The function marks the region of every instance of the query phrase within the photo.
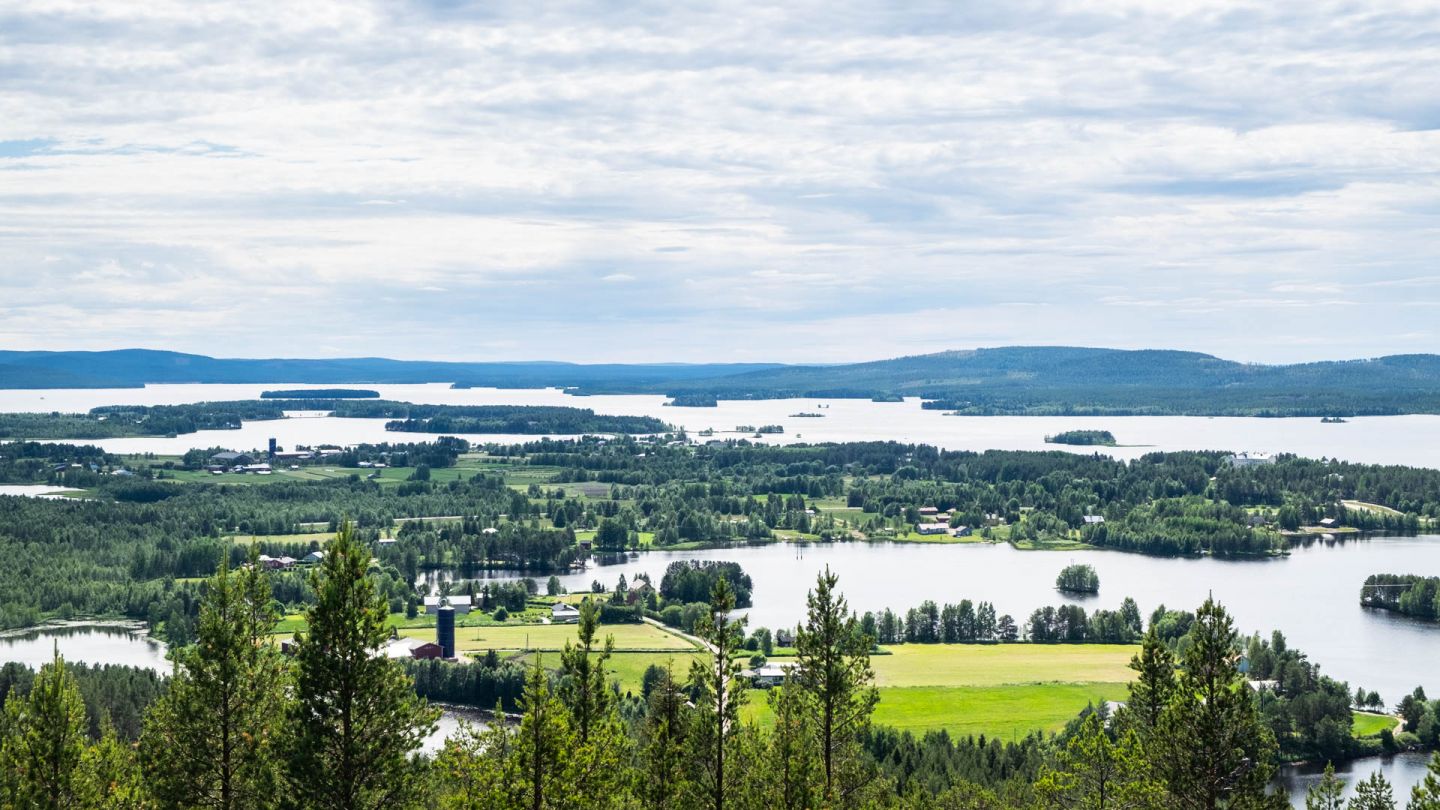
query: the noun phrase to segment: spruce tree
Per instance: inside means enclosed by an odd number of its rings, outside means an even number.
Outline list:
[[[690,737],[692,750],[692,798],[687,806],[725,810],[729,794],[736,789],[742,777],[735,768],[739,754],[740,710],[745,698],[745,688],[738,678],[741,667],[739,657],[743,636],[744,619],[728,616],[735,606],[734,594],[726,577],[718,577],[714,583],[708,610],[696,621],[695,634],[705,642],[711,654],[708,661],[698,658],[692,663],[691,680],[696,696]]]
[[[807,594],[807,619],[797,634],[794,684],[813,711],[813,728],[822,762],[823,794],[830,804],[847,805],[865,780],[859,771],[858,735],[868,727],[878,694],[873,685],[874,674],[870,665],[869,650],[874,641],[860,631],[856,617],[849,611],[846,599],[835,590],[839,578],[827,568],[817,576],[816,588]]]
[[[418,697],[400,662],[384,657],[383,648],[390,636],[387,604],[367,572],[371,556],[347,522],[327,546],[323,561],[309,579],[317,600],[306,612],[307,630],[296,638],[295,698],[289,711],[290,743],[288,761],[294,794],[306,806],[339,810],[410,807],[417,805],[417,770],[410,758],[434,728],[438,713]]]
[[[252,547],[250,565],[232,573],[223,560],[217,573],[206,582],[195,643],[175,652],[175,669],[169,689],[148,712],[141,740],[141,753],[151,792],[161,808],[263,809],[277,804],[284,769],[277,750],[284,724],[285,662],[267,637],[279,616],[272,601],[268,577],[258,566],[257,553]]]

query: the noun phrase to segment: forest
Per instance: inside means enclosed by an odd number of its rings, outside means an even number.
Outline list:
[[[123,405],[97,407],[84,414],[0,413],[0,438],[87,440],[139,436],[176,436],[204,430],[239,429],[242,421],[265,421],[285,418],[285,411],[329,411],[335,417],[387,419],[387,431],[465,434],[506,433],[518,434],[655,433],[666,431],[666,424],[652,417],[596,415],[591,409],[556,406],[490,405],[485,406],[425,405],[361,398],[326,399],[307,396],[297,399],[266,399],[172,405],[131,406]]]

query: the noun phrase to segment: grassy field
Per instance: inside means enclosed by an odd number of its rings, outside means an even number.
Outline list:
[[[961,686],[983,687],[1013,684],[1075,683],[1127,683],[1133,675],[1127,663],[1139,650],[1139,646],[1086,644],[1081,645],[998,644],[992,645],[938,644],[909,644],[883,648],[891,654],[873,656],[871,660],[878,687]]]
[[[1384,729],[1395,729],[1397,722],[1396,718],[1392,716],[1362,712],[1353,712],[1353,718],[1352,735],[1356,737],[1378,736]]]
[[[1068,683],[1035,685],[882,688],[874,716],[874,723],[920,734],[943,729],[953,736],[984,735],[991,738],[1018,739],[1034,731],[1057,732],[1087,705],[1107,700],[1124,700],[1128,693],[1125,685],[1117,683]],[[745,717],[765,726],[774,722],[763,691],[752,691],[744,712]]]

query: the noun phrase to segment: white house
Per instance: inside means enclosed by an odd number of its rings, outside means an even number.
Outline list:
[[[298,561],[302,564],[317,564],[323,561],[324,557],[324,551],[312,551]]]
[[[580,611],[572,605],[565,603],[556,603],[552,608],[552,622],[559,623],[575,623],[579,621]]]
[[[1229,465],[1233,467],[1242,467],[1271,464],[1275,463],[1275,457],[1269,453],[1244,452],[1229,456],[1226,460]]]
[[[767,663],[758,668],[742,670],[740,676],[751,680],[754,686],[761,688],[767,688],[782,685],[788,672],[796,666],[794,663],[787,662],[783,663]]]
[[[923,535],[941,535],[950,533],[948,524],[940,523],[926,523],[916,525],[916,533]]]

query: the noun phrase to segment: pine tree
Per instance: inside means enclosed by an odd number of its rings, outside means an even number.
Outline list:
[[[141,758],[149,775],[148,784],[160,808],[270,808],[277,803],[283,770],[277,749],[284,721],[285,663],[266,637],[278,618],[267,577],[260,569],[254,548],[248,566],[232,573],[223,560],[217,573],[207,582],[199,616],[196,644],[175,652],[175,670],[169,689],[148,712],[141,742]]]
[[[600,608],[594,601],[586,599],[580,606],[577,630],[578,644],[567,642],[562,652],[560,696],[572,713],[573,725],[581,743],[588,743],[591,729],[610,708],[604,666],[611,656],[614,648],[613,637],[607,636],[600,651],[595,653],[595,636],[599,621]]]
[[[1275,741],[1269,729],[1262,723],[1253,699],[1237,668],[1237,635],[1227,611],[1209,599],[1197,612],[1190,632],[1192,643],[1183,658],[1183,672],[1155,730],[1145,742],[1154,749],[1170,795],[1170,806],[1179,810],[1217,810],[1221,808],[1269,807],[1278,800],[1266,791],[1274,770]]]
[[[107,810],[138,810],[155,806],[148,799],[148,791],[134,748],[118,739],[113,725],[107,715],[101,722],[101,739],[86,749],[83,766],[85,777],[89,783],[84,793],[91,798],[95,807]]]
[[[672,665],[668,665],[652,689],[647,704],[647,712],[642,730],[640,783],[638,793],[643,806],[657,810],[679,810],[684,793],[687,774],[685,757],[686,733],[690,720],[685,695],[674,678]]]
[[[567,767],[568,757],[575,740],[568,709],[556,698],[550,687],[549,679],[538,656],[527,677],[523,700],[523,715],[519,730],[515,736],[513,750],[515,781],[512,787],[512,808],[528,807],[532,810],[558,810],[577,806],[572,797],[572,783]]]
[[[1166,807],[1164,786],[1156,779],[1143,755],[1138,736],[1134,730],[1125,730],[1116,742],[1112,742],[1098,714],[1091,712],[1084,720],[1054,763],[1043,771],[1035,787],[1047,807],[1068,810],[1162,810]]]
[[[50,663],[44,665],[37,674],[25,700],[13,696],[6,702],[7,730],[4,747],[0,752],[0,766],[10,775],[12,796],[8,806],[50,810],[94,806],[84,768],[86,716],[84,703],[74,677],[57,651]]]
[[[1344,810],[1344,801],[1343,797],[1344,785],[1342,781],[1335,776],[1334,768],[1332,763],[1328,763],[1321,781],[1310,787],[1306,795],[1306,810]]]
[[[847,601],[834,590],[839,578],[827,568],[817,576],[816,588],[807,595],[807,617],[795,640],[797,664],[793,682],[814,712],[813,724],[823,768],[823,794],[830,803],[847,804],[865,780],[857,771],[859,762],[857,737],[868,726],[878,695],[872,684],[874,677],[868,658],[872,640],[860,632],[857,619],[848,609]]]
[[[697,694],[690,737],[692,748],[693,773],[691,806],[725,810],[728,795],[741,780],[733,761],[739,750],[739,712],[745,698],[745,690],[738,677],[741,668],[738,656],[743,638],[744,618],[734,619],[729,616],[735,605],[734,595],[726,578],[718,577],[713,587],[709,609],[696,621],[695,634],[707,644],[711,653],[709,662],[698,658],[692,663],[691,682]]]
[[[1382,774],[1375,772],[1367,779],[1356,783],[1355,793],[1347,806],[1347,810],[1395,810],[1396,806],[1394,801],[1392,787]]]
[[[1407,810],[1440,810],[1440,754],[1436,754],[1430,761],[1426,774],[1423,780],[1412,788],[1411,796],[1407,806]]]
[[[1145,636],[1140,654],[1132,658],[1129,667],[1138,674],[1128,687],[1130,697],[1127,707],[1128,718],[1143,738],[1158,725],[1162,712],[1169,703],[1175,687],[1175,668],[1173,655],[1160,638],[1153,626]]]
[[[516,760],[513,756],[514,731],[503,722],[497,722],[487,728],[477,729],[466,724],[459,733],[450,735],[436,761],[439,805],[444,810],[506,810],[518,806],[519,792],[514,788],[518,781]],[[497,705],[496,717],[502,716]]]
[[[606,675],[605,666],[613,649],[613,637],[607,636],[599,653],[594,653],[596,631],[598,627],[600,608],[594,601],[582,602],[577,633],[579,644],[567,643],[562,654],[560,699],[571,713],[571,725],[576,737],[575,744],[567,753],[567,763],[576,803],[592,810],[601,810],[616,803],[623,787],[622,783],[630,753],[630,741],[619,715]]]
[[[328,546],[322,564],[310,577],[317,601],[306,611],[307,631],[297,635],[295,693],[289,716],[291,743],[288,758],[295,795],[307,806],[340,810],[394,809],[416,805],[417,770],[409,758],[433,730],[438,713],[417,696],[400,662],[385,657],[382,649],[390,635],[387,604],[367,573],[371,555],[347,522]]]
[[[822,765],[819,753],[818,737],[813,726],[814,713],[812,703],[791,677],[787,677],[783,686],[770,690],[766,698],[775,721],[769,735],[766,755],[766,783],[772,806],[784,810],[807,810],[818,807],[824,790]]]

